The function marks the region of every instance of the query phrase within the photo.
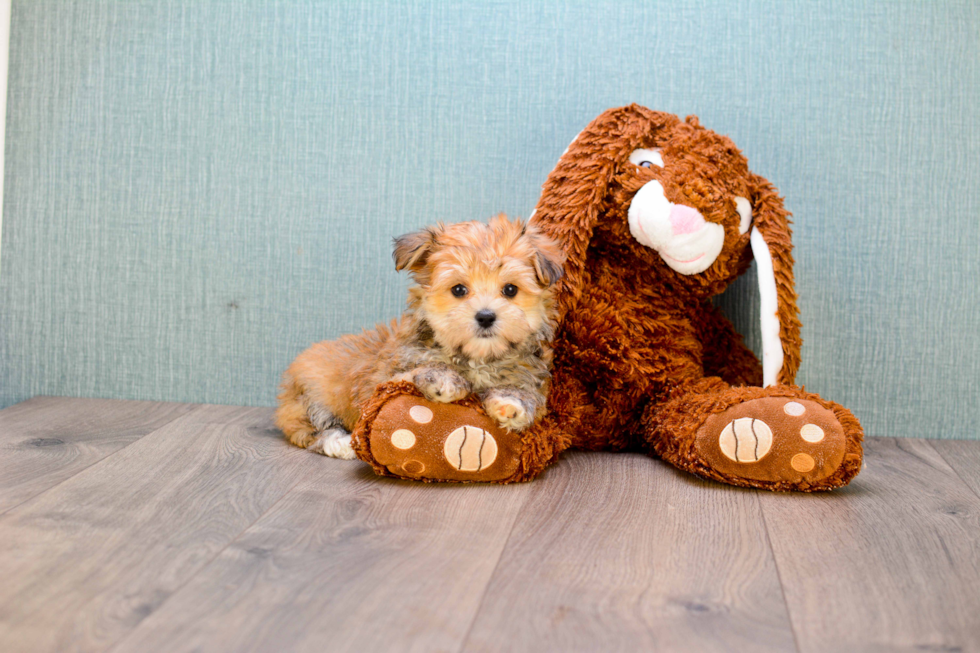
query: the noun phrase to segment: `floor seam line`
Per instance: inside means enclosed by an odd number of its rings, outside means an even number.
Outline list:
[[[765,508],[762,501],[757,494],[755,498],[761,515],[766,537],[766,541],[770,550],[785,608],[795,646],[798,653],[802,653],[802,649],[800,643],[790,604],[786,595],[786,586],[782,576],[776,552],[773,544]]]
[[[457,650],[460,653],[464,650],[477,620],[480,614],[487,595],[488,590],[496,574],[503,559],[503,555],[507,548],[511,540],[518,521],[524,509],[530,498],[533,488],[529,487],[526,495],[517,513],[514,518],[507,536],[502,545],[493,569],[482,592],[472,619],[464,635],[461,639],[459,647]]]
[[[960,482],[973,494],[980,500],[980,493],[976,490],[968,483],[965,480],[959,472],[949,461],[940,449],[934,446],[931,440],[924,439],[933,451],[935,451],[946,464]]]

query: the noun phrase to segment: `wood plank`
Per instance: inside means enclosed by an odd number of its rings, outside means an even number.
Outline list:
[[[929,444],[936,449],[951,468],[956,472],[960,479],[980,497],[980,441],[948,440],[929,440]]]
[[[532,484],[532,494],[519,519],[463,649],[467,651],[529,650],[590,651],[642,650],[757,651],[794,649],[792,632],[755,493],[700,480],[639,454],[577,454],[565,455],[559,465]]]
[[[532,486],[424,484],[376,477],[365,464],[329,464],[307,478],[194,579],[112,651],[171,652],[209,650],[290,651],[457,651],[460,647],[516,517]]]
[[[47,397],[38,397],[0,410],[0,514],[43,492],[191,410],[193,405],[155,402]]]
[[[866,469],[847,487],[832,493],[816,495],[761,495],[761,500],[800,651],[807,652],[885,650],[980,650],[980,501],[925,440],[870,438],[866,442]]]
[[[144,437],[44,493],[0,515],[0,637],[5,651],[102,651],[133,629],[304,477],[318,474],[329,460],[286,445],[271,423],[271,409],[202,406]]]

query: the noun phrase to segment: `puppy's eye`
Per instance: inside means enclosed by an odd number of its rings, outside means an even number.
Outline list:
[[[460,298],[465,296],[468,291],[467,287],[461,284],[457,284],[451,288],[451,292],[455,297]]]
[[[513,284],[506,284],[502,290],[503,295],[509,298],[513,298],[518,292],[518,288]]]

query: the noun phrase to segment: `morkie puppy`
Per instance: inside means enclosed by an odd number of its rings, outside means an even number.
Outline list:
[[[350,434],[359,419],[361,405],[371,397],[377,385],[390,381],[410,380],[428,400],[449,403],[476,392],[490,417],[508,430],[521,431],[544,414],[550,376],[555,317],[552,287],[561,276],[564,256],[555,243],[532,226],[499,214],[487,223],[440,224],[395,239],[393,256],[397,270],[408,269],[415,283],[410,289],[407,311],[389,325],[379,325],[373,330],[318,343],[301,353],[285,372],[275,422],[291,443],[330,456],[353,459]]]

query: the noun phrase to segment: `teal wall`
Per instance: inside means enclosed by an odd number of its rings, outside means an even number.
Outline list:
[[[390,264],[390,238],[433,221],[484,218],[499,211],[527,216],[549,171],[573,136],[602,109],[633,102],[683,115],[693,113],[741,146],[755,169],[779,186],[796,217],[797,273],[805,341],[800,383],[855,410],[871,435],[977,438],[980,419],[980,290],[980,4],[972,0],[939,3],[755,2],[365,2],[274,0],[15,0],[13,4],[0,281],[0,407],[39,394],[271,405],[281,370],[309,343],[374,324],[401,311],[406,283]],[[755,296],[741,283],[723,302],[755,343]]]

